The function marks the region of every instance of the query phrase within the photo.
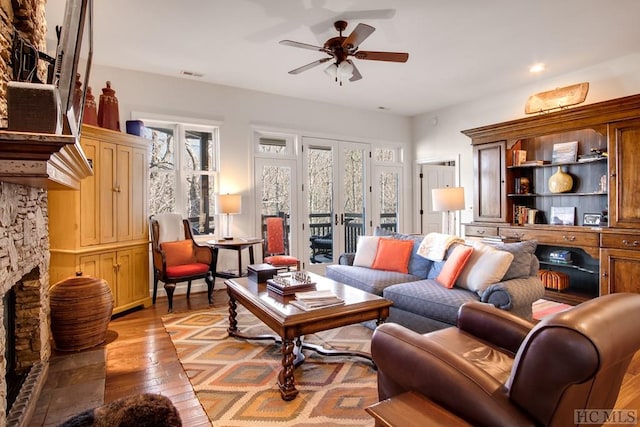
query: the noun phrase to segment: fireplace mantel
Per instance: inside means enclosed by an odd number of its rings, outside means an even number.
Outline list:
[[[75,137],[68,135],[62,135],[22,132],[0,131],[0,181],[5,181],[32,187],[54,189],[79,189],[81,179],[93,174],[92,169]]]

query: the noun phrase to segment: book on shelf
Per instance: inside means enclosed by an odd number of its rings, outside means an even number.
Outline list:
[[[529,160],[522,163],[521,166],[536,166],[548,164],[551,163],[547,160]]]
[[[289,302],[296,307],[306,311],[318,308],[321,308],[344,304],[344,300],[337,296],[330,290],[316,290],[318,291],[298,292],[295,293],[295,300]]]
[[[526,162],[527,153],[526,150],[512,150],[512,153],[513,157],[512,162],[513,166],[519,166]]]
[[[515,205],[514,203],[513,208],[513,223],[517,225],[523,225],[528,223],[530,214],[538,211],[529,207],[520,205]]]

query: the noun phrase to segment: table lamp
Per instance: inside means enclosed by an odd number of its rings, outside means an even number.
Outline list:
[[[226,194],[222,195],[218,195],[218,200],[217,207],[218,213],[226,215],[226,234],[222,237],[226,240],[232,240],[233,238],[231,235],[231,222],[232,218],[231,215],[241,213],[241,195],[237,194]]]
[[[440,188],[432,189],[432,205],[433,211],[439,212],[437,211],[443,212],[443,218],[442,233],[455,234],[455,215],[453,223],[450,219],[450,215],[452,211],[457,211],[465,208],[464,189],[463,187],[447,187],[445,188]]]

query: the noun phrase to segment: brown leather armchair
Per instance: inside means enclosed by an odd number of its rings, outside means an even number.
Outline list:
[[[412,390],[427,397],[456,415],[477,426],[574,426],[574,409],[613,409],[624,375],[634,354],[640,347],[640,335],[637,328],[640,323],[640,294],[618,293],[599,297],[545,318],[536,325],[489,305],[477,302],[466,303],[460,308],[457,326],[421,335],[396,324],[383,324],[374,332],[371,349],[373,359],[378,369],[378,390],[380,400]]]

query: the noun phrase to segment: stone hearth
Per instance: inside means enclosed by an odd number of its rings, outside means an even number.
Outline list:
[[[10,323],[5,318],[4,302],[0,308],[0,315],[4,321],[0,323],[0,425],[26,425],[36,404],[39,392],[46,378],[46,372],[51,354],[49,317],[49,248],[47,210],[47,194],[46,190],[0,182],[0,297],[4,297],[13,287],[16,294],[15,311],[15,367],[29,373],[21,391],[7,416],[7,391],[6,374],[7,364],[6,355],[7,345],[5,325]]]

